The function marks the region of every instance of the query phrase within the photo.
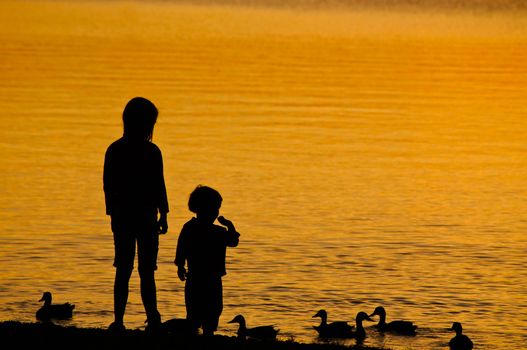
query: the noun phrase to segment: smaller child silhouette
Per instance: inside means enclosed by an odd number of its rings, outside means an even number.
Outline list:
[[[187,318],[196,329],[201,327],[204,335],[213,335],[217,328],[223,308],[222,277],[226,274],[226,247],[234,247],[238,245],[240,235],[236,230],[232,222],[219,215],[219,210],[222,203],[222,198],[219,192],[211,187],[198,185],[190,195],[188,203],[189,210],[197,215],[184,224],[178,239],[175,262],[178,268],[178,276],[181,281],[185,281],[185,299]],[[222,226],[213,224],[216,219]],[[184,269],[186,264],[188,271]]]

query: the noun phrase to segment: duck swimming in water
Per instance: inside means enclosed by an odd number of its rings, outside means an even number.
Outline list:
[[[366,337],[366,333],[364,328],[362,322],[366,320],[369,321],[374,322],[367,314],[367,313],[361,311],[357,313],[356,318],[356,330],[352,333],[352,337],[356,339],[358,342],[362,342]]]
[[[386,312],[383,306],[378,306],[375,310],[370,316],[371,317],[376,315],[380,317],[379,321],[376,327],[382,332],[389,332],[398,333],[404,335],[416,335],[416,329],[419,328],[410,321],[405,321],[399,320],[393,321],[386,323]]]
[[[450,340],[449,345],[450,350],[472,350],[473,348],[473,343],[468,336],[462,334],[462,327],[461,323],[457,322],[454,322],[450,330],[454,330],[456,332],[456,336],[455,336]]]
[[[238,337],[242,339],[250,338],[264,340],[275,340],[280,329],[276,329],[273,325],[260,326],[249,328],[247,328],[245,318],[241,315],[237,315],[235,318],[227,323],[239,323],[239,328],[237,332]]]
[[[59,304],[52,304],[52,294],[49,292],[44,292],[42,297],[39,301],[41,302],[44,301],[44,305],[36,312],[36,318],[41,321],[48,321],[52,319],[67,319],[72,318],[73,314],[74,304],[67,303]]]
[[[317,312],[312,318],[319,317],[321,318],[321,322],[319,326],[312,326],[318,332],[320,337],[325,338],[352,338],[354,333],[352,333],[354,326],[349,325],[347,321],[336,321],[329,323],[327,321],[328,316],[326,311],[322,309]]]

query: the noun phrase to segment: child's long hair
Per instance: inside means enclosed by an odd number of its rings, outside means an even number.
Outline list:
[[[153,131],[158,115],[158,111],[154,104],[146,98],[140,97],[135,97],[128,102],[123,112],[123,117],[124,137],[136,140],[152,141]]]

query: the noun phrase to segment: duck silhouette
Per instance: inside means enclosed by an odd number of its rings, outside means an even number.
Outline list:
[[[373,313],[369,317],[378,316],[380,317],[378,324],[376,326],[380,332],[391,332],[400,334],[405,335],[416,335],[416,329],[419,328],[410,321],[397,320],[386,323],[386,312],[383,306],[378,306]]]
[[[327,322],[328,316],[326,310],[322,309],[315,314],[312,318],[320,317],[321,321],[320,325],[312,327],[319,333],[319,337],[326,338],[352,338],[354,333],[352,333],[354,326],[349,325],[347,321],[334,321],[330,323]]]
[[[366,333],[362,323],[366,320],[368,321],[375,322],[368,315],[367,313],[361,311],[357,313],[356,318],[356,330],[352,332],[352,337],[356,339],[359,343],[360,342],[366,338]]]
[[[168,333],[184,335],[196,335],[198,332],[198,328],[192,325],[192,324],[189,320],[182,318],[173,318],[162,322],[161,327],[162,330]]]
[[[454,322],[451,327],[450,330],[454,330],[457,334],[450,340],[449,345],[450,350],[472,350],[473,348],[473,343],[468,336],[462,334],[462,327],[461,323],[457,322]]]
[[[272,325],[258,326],[257,327],[247,328],[245,319],[243,315],[238,315],[228,322],[230,324],[234,323],[238,323],[239,327],[237,333],[238,337],[242,339],[250,338],[264,340],[275,340],[279,330]]]
[[[38,301],[40,302],[44,301],[44,305],[36,312],[36,318],[41,321],[48,321],[52,319],[68,319],[72,318],[73,314],[74,304],[67,303],[59,304],[52,304],[52,295],[50,291],[44,292],[42,298]]]

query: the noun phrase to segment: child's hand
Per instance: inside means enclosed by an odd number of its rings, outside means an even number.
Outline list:
[[[181,281],[185,281],[186,279],[187,273],[185,268],[183,267],[178,267],[178,276]]]
[[[233,223],[229,220],[223,217],[224,216],[220,216],[217,218],[219,223],[225,226],[230,230],[235,230],[234,227]]]
[[[158,222],[158,234],[166,234],[168,230],[167,216],[166,213],[162,213],[164,214],[161,214],[159,219]]]

